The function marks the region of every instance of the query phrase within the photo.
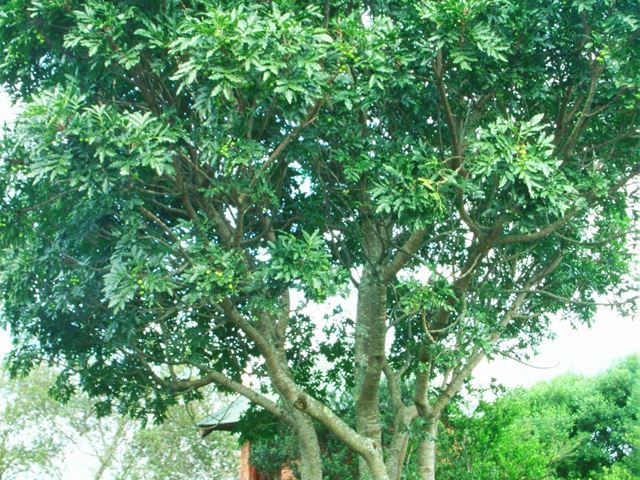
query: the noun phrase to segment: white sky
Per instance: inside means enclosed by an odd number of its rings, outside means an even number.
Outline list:
[[[568,323],[559,320],[554,322],[551,328],[557,334],[554,340],[543,342],[538,354],[527,363],[541,368],[533,368],[508,359],[497,359],[491,362],[483,361],[474,372],[474,377],[479,384],[488,385],[492,376],[506,386],[529,386],[537,382],[550,379],[561,374],[569,372],[591,375],[606,369],[616,361],[635,353],[640,353],[640,323],[637,318],[623,318],[603,306],[598,311],[592,328],[581,326],[574,330]]]
[[[484,361],[474,372],[475,381],[481,385],[488,385],[492,377],[505,386],[528,386],[536,382],[546,380],[566,372],[572,372],[584,374],[594,374],[607,368],[615,361],[635,353],[640,353],[640,323],[637,318],[622,318],[609,309],[601,307],[598,312],[592,329],[582,326],[574,330],[567,323],[559,321],[554,322],[552,329],[557,335],[555,340],[546,342],[541,346],[539,354],[531,359],[528,363],[540,367],[551,367],[538,369],[526,366],[512,360],[498,359],[490,362]],[[82,458],[82,454],[78,453],[67,459],[67,465],[74,465],[73,469],[67,469],[64,480],[77,480],[87,478],[91,463],[90,458]],[[0,91],[0,124],[13,119],[14,111],[9,100],[5,94]],[[8,332],[0,330],[0,358],[10,349],[10,341]]]

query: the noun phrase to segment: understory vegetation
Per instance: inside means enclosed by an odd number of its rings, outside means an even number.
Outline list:
[[[451,404],[443,418],[438,445],[437,477],[444,480],[632,480],[640,477],[640,357],[636,355],[617,363],[601,374],[590,377],[573,374],[565,374],[532,387],[507,390],[496,387],[493,391],[498,396],[490,401],[478,401],[479,391],[466,395],[467,401]],[[276,422],[254,412],[247,415],[246,422],[269,425],[268,429],[255,429],[247,435],[252,442],[251,460],[261,471],[273,474],[275,480],[281,465],[285,463],[295,466],[295,439],[285,427],[274,434]],[[353,454],[341,446],[327,431],[322,436],[325,478],[336,480],[356,478],[357,469]],[[407,444],[409,465],[415,461],[416,441]],[[406,474],[403,479],[419,479],[416,474]]]

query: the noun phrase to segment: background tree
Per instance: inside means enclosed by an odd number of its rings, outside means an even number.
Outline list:
[[[211,407],[224,405],[208,396],[207,401],[171,409],[166,421],[161,424],[136,429],[132,437],[123,450],[115,476],[119,480],[208,480],[212,478],[218,478],[222,480],[235,480],[238,476],[240,446],[236,435],[226,432],[212,432],[204,439],[198,439],[194,423],[201,420],[211,413]]]
[[[633,462],[640,446],[633,436],[640,423],[637,407],[640,390],[639,374],[640,359],[636,356],[627,359],[603,373],[591,378],[568,374],[530,388],[513,390],[491,403],[482,403],[472,415],[450,414],[440,447],[442,452],[441,479],[564,479],[633,478],[639,473]]]
[[[0,183],[3,187],[0,283],[3,319],[14,331],[13,373],[24,373],[41,358],[65,364],[59,388],[83,388],[106,413],[114,406],[130,415],[163,417],[180,395],[191,401],[208,384],[243,394],[289,425],[296,435],[302,480],[322,478],[322,463],[316,427],[318,421],[360,458],[359,477],[387,480],[401,476],[409,436],[418,437],[416,474],[427,480],[435,477],[435,441],[441,413],[479,362],[488,355],[517,355],[548,337],[550,317],[560,313],[575,322],[590,322],[600,294],[621,305],[634,285],[629,273],[637,194],[629,185],[639,172],[638,119],[640,57],[637,0],[584,0],[317,1],[48,1],[13,0],[0,4],[0,39],[8,50],[0,64],[0,80],[26,108],[5,138]],[[318,323],[299,308],[306,302],[323,303],[350,283],[357,292],[357,313],[350,323],[337,313]],[[328,406],[333,396],[349,394],[353,425]],[[384,417],[393,417],[390,435],[382,435]],[[380,394],[384,376],[389,393],[387,403]],[[276,391],[281,402],[270,402],[266,390]]]
[[[214,432],[203,440],[198,440],[198,430],[195,423],[207,415],[208,409],[220,403],[213,398],[208,398],[208,405],[198,402],[190,404],[188,409],[183,406],[174,406],[167,412],[167,420],[160,426],[148,425],[142,429],[139,422],[130,418],[114,415],[98,418],[92,402],[84,395],[75,396],[63,404],[51,397],[51,393],[56,393],[55,376],[52,370],[38,369],[25,379],[10,381],[2,370],[2,409],[0,457],[2,480],[31,478],[60,479],[65,477],[69,456],[86,455],[88,479],[97,480],[111,478],[127,480],[143,479],[147,480],[160,479],[180,480],[185,479],[210,479],[213,471],[220,480],[230,480],[237,477],[238,465],[238,445],[236,437],[226,432]]]
[[[35,376],[28,381],[18,382],[10,382],[6,372],[0,369],[0,480],[15,480],[24,475],[41,478],[48,474],[50,478],[60,478],[54,460],[62,450],[62,443],[56,432],[49,428],[49,415],[45,412],[56,412],[60,405],[47,395],[47,390],[42,388],[42,379]]]

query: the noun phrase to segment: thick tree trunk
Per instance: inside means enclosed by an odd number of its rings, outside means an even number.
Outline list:
[[[419,443],[417,455],[417,467],[419,476],[423,480],[435,480],[436,456],[436,442],[437,436],[438,418],[433,418],[428,420],[427,424],[425,427],[425,436]]]
[[[358,313],[356,320],[356,365],[355,372],[356,422],[358,427],[355,431],[324,404],[302,390],[293,380],[283,348],[283,335],[278,320],[264,316],[258,326],[248,323],[230,302],[223,303],[225,314],[248,335],[263,354],[270,379],[283,400],[293,408],[320,421],[361,458],[362,471],[369,480],[389,480],[382,451],[379,400],[379,385],[385,358],[386,316],[386,286],[380,277],[380,270],[369,263],[364,269],[359,292]],[[314,480],[322,476],[315,431],[310,420],[308,427],[303,427],[303,438],[310,441],[306,447],[313,454],[305,458],[305,480]],[[374,258],[382,260],[380,248]],[[303,423],[294,420],[295,426]]]
[[[390,443],[385,452],[386,460],[386,467],[390,480],[401,480],[403,467],[406,456],[409,438],[408,426],[411,420],[411,416],[407,407],[401,406],[400,411],[397,413],[394,426],[394,434]]]
[[[293,428],[293,432],[297,441],[298,452],[300,460],[300,480],[322,480],[323,476],[321,455],[321,451],[315,427],[312,419],[305,413],[296,408],[288,398],[280,391],[280,395],[290,416],[290,424]],[[290,372],[286,362],[286,358],[283,350],[281,350],[273,356],[278,358],[279,368],[292,381]]]
[[[368,265],[364,267],[359,287],[355,334],[355,370],[356,426],[358,433],[370,439],[382,457],[380,409],[379,402],[379,388],[385,355],[387,287],[381,280],[374,267]],[[361,457],[359,463],[359,476],[361,480],[377,479],[380,472],[376,473],[371,471],[371,466]]]
[[[300,480],[322,480],[323,476],[321,454],[316,432],[312,421],[309,416],[292,407],[292,414],[294,421],[294,427],[296,438],[298,442],[298,450],[300,457]]]

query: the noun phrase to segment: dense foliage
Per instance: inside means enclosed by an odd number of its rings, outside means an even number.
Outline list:
[[[636,231],[637,192],[630,185],[639,173],[640,17],[637,0],[253,1],[164,0],[7,0],[0,2],[1,83],[25,109],[5,136],[0,165],[0,250],[0,291],[2,319],[14,332],[13,373],[24,374],[42,359],[65,365],[57,386],[62,398],[80,388],[99,401],[100,411],[163,418],[180,395],[192,401],[207,384],[238,392],[267,409],[295,431],[303,480],[323,477],[317,422],[358,455],[361,478],[397,479],[404,467],[408,437],[418,438],[416,476],[433,479],[438,418],[479,361],[488,355],[515,355],[549,337],[549,318],[558,313],[577,323],[591,321],[599,294],[622,306],[636,283],[630,274],[630,242]],[[330,297],[347,291],[350,282],[357,297],[354,319],[335,312],[320,321],[319,308],[303,310],[305,304],[327,305]],[[353,421],[328,407],[333,397],[345,395]],[[387,414],[393,419],[390,434],[381,432]],[[383,375],[390,395],[379,395]],[[279,395],[279,403],[262,394],[270,390]]]
[[[526,390],[514,390],[492,403],[482,403],[472,415],[450,415],[441,442],[442,460],[440,470],[441,478],[465,480],[533,479],[566,479],[637,478],[640,472],[636,461],[640,448],[637,435],[640,423],[640,359],[636,355],[595,377],[587,378],[576,375],[564,375]]]

